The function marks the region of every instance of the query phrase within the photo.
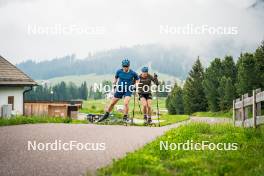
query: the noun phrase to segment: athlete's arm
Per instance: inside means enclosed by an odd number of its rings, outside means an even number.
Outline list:
[[[152,81],[157,85],[159,85],[158,77],[156,73],[153,74],[155,75],[150,77],[152,77]]]
[[[135,88],[137,89],[140,81],[139,78],[138,74],[135,72],[134,78],[135,82]]]
[[[114,86],[117,82],[118,78],[114,78],[112,83]]]
[[[119,78],[119,69],[116,73],[114,78],[112,84],[114,87],[114,89]]]
[[[135,83],[136,87],[138,87],[140,81],[138,80],[136,80]]]

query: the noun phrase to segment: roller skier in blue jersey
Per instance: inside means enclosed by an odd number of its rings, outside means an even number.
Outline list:
[[[129,104],[130,99],[133,92],[136,88],[136,84],[137,85],[139,81],[139,77],[137,73],[131,69],[130,68],[130,62],[128,59],[124,59],[122,62],[122,68],[116,71],[115,78],[114,77],[113,85],[115,85],[115,92],[114,96],[111,101],[111,102],[102,118],[97,121],[100,122],[108,118],[110,113],[118,101],[124,97],[124,113],[123,120],[126,121],[128,120]]]

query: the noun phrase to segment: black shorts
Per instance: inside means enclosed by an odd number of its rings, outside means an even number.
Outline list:
[[[139,99],[144,98],[147,100],[150,99],[152,99],[152,94],[150,93],[148,94],[139,94]]]

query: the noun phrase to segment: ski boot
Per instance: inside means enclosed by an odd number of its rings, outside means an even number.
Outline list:
[[[143,120],[144,118],[144,125],[147,125],[148,121],[147,115],[144,115]]]
[[[101,122],[108,118],[109,116],[109,112],[107,112],[96,122]]]
[[[128,115],[124,115],[123,118],[123,122],[125,126],[127,126],[129,121]]]

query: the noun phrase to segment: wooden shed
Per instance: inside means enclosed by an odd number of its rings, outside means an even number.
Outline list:
[[[82,107],[82,101],[55,101],[57,102],[49,101],[27,101],[24,103],[25,109],[25,115],[28,116],[41,116],[60,117],[66,117],[77,118],[77,114],[78,110]]]

